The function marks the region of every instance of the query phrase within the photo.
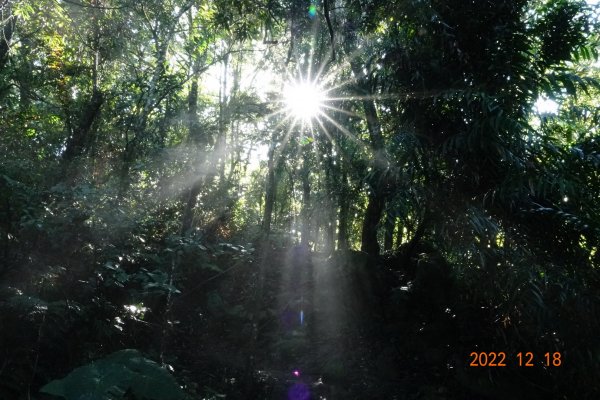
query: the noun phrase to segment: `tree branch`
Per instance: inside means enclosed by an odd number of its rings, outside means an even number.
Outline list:
[[[129,7],[129,5],[125,5],[119,6],[110,7],[94,5],[86,4],[71,0],[61,0],[59,1],[57,0],[60,6],[60,1],[73,5],[84,8],[104,9],[105,10],[114,10],[123,9]]]
[[[336,56],[335,52],[334,32],[330,16],[329,0],[323,0],[324,12],[325,17],[330,37],[331,45],[331,61],[335,61]]]

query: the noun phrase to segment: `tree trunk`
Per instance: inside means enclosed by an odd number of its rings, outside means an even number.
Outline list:
[[[341,188],[339,195],[338,202],[339,211],[338,240],[338,250],[344,250],[348,249],[348,224],[350,204],[349,203],[347,187],[347,173],[345,169],[342,171]]]
[[[332,143],[328,140],[323,143],[324,150],[321,159],[322,164],[324,165],[325,179],[325,197],[323,203],[324,208],[321,212],[323,217],[321,223],[324,230],[323,245],[323,251],[326,253],[330,253],[334,250],[335,246],[336,211],[334,206],[336,193],[336,169],[333,162],[333,154]]]
[[[335,230],[336,226],[335,215],[331,209],[331,204],[328,204],[327,213],[327,218],[325,222],[325,228],[324,226],[325,231],[324,238],[324,249],[325,253],[330,253],[334,250],[335,246]],[[329,200],[328,203],[332,203]]]
[[[140,101],[143,99],[143,106],[141,110],[133,120],[131,127],[133,133],[133,137],[129,137],[126,133],[126,141],[120,175],[120,182],[119,197],[123,197],[129,188],[131,183],[130,176],[130,168],[131,164],[135,159],[139,142],[143,141],[146,131],[149,116],[153,108],[158,107],[160,102],[158,94],[159,84],[166,70],[165,65],[168,46],[172,36],[170,34],[161,42],[158,36],[154,36],[155,45],[157,50],[156,55],[156,64],[146,92],[145,90],[141,95]]]
[[[404,228],[400,219],[399,217],[397,220],[397,230],[395,248],[396,250],[399,249],[403,242],[403,230]]]
[[[262,227],[263,232],[268,235],[271,229],[272,214],[276,198],[276,185],[274,161],[275,147],[274,141],[272,141],[269,149],[267,166],[268,170],[267,175],[267,180],[265,194],[265,204]]]
[[[302,185],[302,215],[301,238],[301,244],[305,246],[309,246],[310,238],[311,225],[310,210],[310,183],[309,178],[310,172],[307,158],[308,152],[305,148],[304,157],[302,171],[301,175]]]
[[[200,61],[197,56],[193,62],[192,73],[192,82],[190,90],[188,94],[188,139],[200,149],[199,153],[202,153],[203,147],[206,143],[206,138],[202,136],[198,119],[198,76],[200,69]],[[198,175],[194,177],[193,183],[186,194],[186,202],[182,218],[181,229],[181,236],[189,233],[193,226],[193,222],[194,210],[196,206],[198,197],[202,188],[202,176]]]
[[[8,60],[8,53],[10,49],[11,41],[15,30],[16,24],[16,19],[12,12],[12,6],[8,4],[6,14],[4,15],[6,23],[2,28],[2,36],[0,39],[0,72],[4,67]]]
[[[21,40],[21,45],[19,49],[21,60],[21,68],[19,72],[20,77],[19,80],[19,107],[21,112],[25,112],[29,109],[31,97],[31,85],[33,77],[32,72],[32,64],[30,60],[31,46],[31,40],[27,37],[23,37]]]
[[[385,222],[384,227],[384,251],[388,251],[392,250],[394,237],[393,236],[395,225],[395,218],[388,212]]]
[[[65,161],[70,161],[84,154],[90,143],[90,132],[94,123],[99,116],[101,107],[104,101],[104,96],[99,90],[95,90],[80,117],[79,123],[73,132],[67,143],[66,148],[62,156]]]
[[[363,99],[362,102],[370,138],[373,155],[373,162],[372,162],[374,173],[371,182],[371,189],[368,198],[368,203],[362,228],[361,245],[361,250],[372,255],[379,255],[380,247],[377,240],[377,233],[378,227],[385,205],[386,198],[385,191],[385,186],[382,181],[383,176],[383,172],[387,167],[384,152],[384,143],[380,125],[374,101],[371,99]],[[355,62],[351,62],[351,66],[354,73],[358,80],[357,86],[362,95],[368,95],[369,93],[367,82],[364,80],[361,66]]]
[[[226,55],[223,61],[223,68],[220,82],[219,97],[219,117],[218,121],[219,129],[216,149],[221,153],[220,160],[217,160],[220,181],[219,183],[223,188],[225,177],[226,154],[227,138],[226,138],[228,127],[228,83],[227,81],[229,65],[229,55]]]
[[[208,142],[207,138],[202,135],[198,118],[198,82],[201,63],[200,59],[197,57],[193,62],[191,82],[190,92],[188,94],[188,124],[189,138],[193,144],[204,145]]]
[[[385,197],[382,190],[376,187],[371,191],[368,198],[368,203],[362,227],[361,244],[361,250],[371,255],[378,255],[380,251],[380,247],[377,238],[378,225],[385,206]]]
[[[91,142],[91,135],[93,124],[99,117],[101,108],[104,102],[104,96],[99,87],[98,71],[100,64],[100,28],[98,22],[98,17],[97,13],[101,11],[95,8],[92,15],[93,21],[93,35],[92,47],[94,51],[92,62],[92,94],[79,117],[79,120],[68,139],[65,150],[63,154],[63,160],[67,162],[67,166],[74,159],[84,154],[90,146]],[[91,5],[95,7],[99,5],[98,0],[94,0]]]
[[[193,226],[193,222],[194,210],[196,206],[198,196],[201,190],[202,186],[202,180],[199,178],[197,178],[193,185],[187,192],[187,199],[185,207],[182,218],[181,231],[181,235],[185,235],[189,233]]]

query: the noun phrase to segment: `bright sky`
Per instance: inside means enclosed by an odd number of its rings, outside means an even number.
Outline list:
[[[553,114],[557,113],[560,105],[556,101],[542,97],[537,99],[534,105],[534,110],[539,114],[547,114],[545,113]],[[587,4],[592,5],[597,5],[600,0],[587,0]],[[597,66],[600,66],[600,59],[596,63]]]
[[[268,92],[276,92],[281,90],[281,82],[277,80],[272,70],[266,65],[259,65],[258,58],[245,64],[241,75],[240,90],[252,90],[264,102]],[[288,88],[294,95],[285,99],[285,106],[295,117],[300,119],[309,118],[320,110],[319,101],[311,98],[310,88],[296,87]],[[222,77],[222,64],[216,64],[207,70],[202,76],[202,86],[204,94],[212,96],[218,96]],[[538,114],[557,114],[560,104],[551,99],[540,97],[534,104],[534,111]],[[258,144],[251,150],[249,170],[258,168],[261,161],[267,160],[268,145]],[[231,90],[233,79],[231,68],[229,68],[227,79],[227,93]],[[600,0],[586,0],[588,5],[597,5]],[[258,53],[254,57],[262,56]]]
[[[534,103],[534,108],[538,114],[555,114],[558,112],[559,104],[553,100],[541,97]]]

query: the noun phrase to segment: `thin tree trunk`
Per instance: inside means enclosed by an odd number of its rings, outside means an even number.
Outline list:
[[[413,234],[411,235],[410,240],[407,244],[403,256],[404,259],[402,265],[409,265],[410,261],[414,254],[421,240],[425,234],[426,229],[429,222],[429,212],[426,208]]]
[[[403,242],[403,230],[404,228],[400,219],[399,217],[397,220],[397,230],[395,248],[396,250],[399,249]]]
[[[31,96],[32,68],[30,59],[31,47],[31,40],[27,37],[23,37],[21,40],[21,45],[19,49],[21,60],[21,64],[22,66],[19,72],[20,77],[19,80],[19,107],[21,112],[25,112],[29,109]]]
[[[336,187],[335,176],[336,170],[333,164],[333,154],[331,141],[325,141],[320,143],[323,151],[318,153],[320,156],[319,161],[324,167],[324,184],[325,194],[319,212],[319,219],[314,223],[318,224],[323,231],[322,240],[320,238],[317,243],[323,243],[322,249],[326,253],[330,253],[334,250],[335,243],[336,211],[334,206],[335,202],[335,197]]]
[[[263,218],[262,229],[264,233],[268,235],[270,233],[273,210],[276,198],[276,189],[275,168],[274,164],[275,146],[273,141],[269,149],[267,166],[268,170],[267,175],[267,180],[265,194],[265,204]]]
[[[167,31],[162,40],[158,33],[151,26],[151,30],[156,48],[156,64],[147,89],[142,95],[143,102],[143,106],[141,110],[134,120],[132,126],[133,137],[126,136],[126,141],[120,175],[120,182],[119,197],[124,196],[130,185],[130,167],[136,156],[138,143],[144,139],[149,116],[152,109],[158,106],[160,101],[158,96],[159,82],[164,75],[168,45],[172,37],[172,28]]]
[[[387,167],[384,152],[384,143],[381,128],[374,101],[371,99],[363,99],[362,103],[368,128],[373,156],[373,167],[374,173],[371,182],[371,189],[368,196],[368,201],[367,208],[363,222],[361,236],[361,250],[369,254],[375,255],[379,254],[380,248],[377,238],[377,233],[382,214],[385,206],[386,196],[386,188],[383,182],[383,172]],[[362,78],[363,74],[360,65],[355,62],[351,62],[351,66],[354,73],[358,80],[357,86],[364,96],[369,94],[367,82]]]
[[[395,226],[395,218],[388,212],[385,222],[384,227],[384,251],[388,251],[392,250],[394,237],[393,235]]]
[[[325,226],[324,227],[325,231],[324,236],[324,250],[326,253],[330,253],[334,250],[335,246],[335,236],[336,222],[334,210],[332,210],[331,202],[333,201],[329,200],[328,201],[326,213],[327,217],[324,222]]]
[[[12,9],[11,5],[7,5],[5,16],[6,14],[5,20],[7,21],[2,28],[2,37],[0,37],[0,72],[4,67],[8,60],[8,53],[10,49],[11,42],[16,26],[16,19],[12,13]]]
[[[226,139],[228,123],[228,92],[227,94],[228,86],[227,79],[229,64],[229,56],[227,55],[223,61],[223,68],[220,82],[219,97],[219,136],[217,139],[217,148],[220,152],[221,156],[220,155],[221,160],[217,161],[220,180],[220,186],[224,185],[225,175],[226,155],[227,137]]]
[[[98,9],[93,9],[92,13],[94,32],[92,44],[94,51],[92,62],[92,94],[89,100],[85,106],[79,118],[79,120],[67,142],[65,150],[63,154],[63,159],[68,163],[85,153],[89,147],[91,140],[90,136],[94,122],[99,118],[101,108],[104,102],[104,96],[99,87],[98,71],[100,63],[100,55],[99,51],[100,43],[100,30],[97,13],[102,12]],[[99,6],[99,0],[95,0],[90,4],[94,7]]]
[[[380,247],[377,238],[378,225],[385,206],[385,196],[381,190],[376,186],[370,193],[368,199],[368,203],[362,227],[361,244],[361,249],[362,251],[372,255],[377,255],[380,251]]]
[[[197,178],[192,186],[187,192],[187,201],[184,210],[182,218],[181,231],[181,235],[185,235],[189,233],[193,226],[193,222],[194,210],[197,203],[197,199],[202,187],[202,180]]]
[[[103,93],[98,90],[94,91],[81,116],[78,124],[68,141],[62,158],[66,161],[71,161],[75,158],[80,156],[85,153],[90,143],[90,134],[93,124],[98,118],[104,99]]]
[[[199,57],[197,57],[193,62],[191,82],[190,92],[188,94],[188,124],[189,138],[193,144],[204,145],[208,142],[207,138],[202,135],[198,118],[198,82],[201,63]]]
[[[192,82],[190,90],[188,94],[188,137],[191,142],[201,148],[206,142],[206,138],[202,136],[198,119],[198,76],[200,69],[200,60],[197,56],[193,62],[192,71]],[[194,177],[193,183],[186,193],[186,202],[182,218],[181,229],[181,236],[189,233],[193,226],[193,222],[194,210],[196,206],[198,198],[202,188],[202,176],[198,175]]]
[[[343,169],[341,182],[341,190],[339,194],[338,203],[339,210],[338,235],[338,250],[344,250],[348,249],[348,224],[350,204],[349,203],[347,187],[347,173],[345,169]]]
[[[310,241],[311,224],[310,217],[310,189],[309,172],[310,174],[308,163],[305,157],[304,161],[301,175],[302,187],[302,209],[301,244],[308,246]],[[306,158],[306,151],[305,156]]]

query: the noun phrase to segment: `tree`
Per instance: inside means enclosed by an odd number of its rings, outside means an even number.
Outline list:
[[[129,0],[0,1],[0,398],[33,399],[41,391],[67,398],[93,392],[102,397],[285,398],[294,395],[334,398],[444,397],[450,399],[539,397],[542,390],[556,397],[598,398],[599,342],[600,184],[598,35],[597,7],[576,0],[424,1],[171,0],[138,2]],[[527,348],[544,368],[471,368],[465,356],[478,348],[513,355]],[[165,384],[151,393],[138,382],[152,375]]]

